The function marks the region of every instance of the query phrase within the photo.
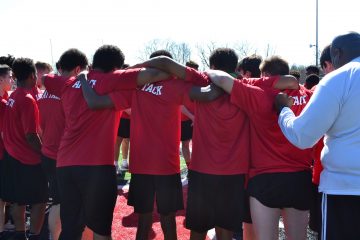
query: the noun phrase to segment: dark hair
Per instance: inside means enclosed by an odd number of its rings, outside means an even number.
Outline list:
[[[238,61],[238,57],[234,50],[230,48],[218,48],[212,52],[209,58],[210,67],[211,66],[213,66],[216,70],[220,70],[224,71],[228,73],[232,73],[235,72],[237,65]]]
[[[14,62],[12,68],[14,75],[17,81],[18,82],[22,82],[26,80],[32,74],[36,74],[36,70],[35,65],[32,59],[26,58],[16,58]]]
[[[287,61],[282,58],[278,56],[273,56],[271,57],[266,59],[261,63],[259,67],[261,71],[262,72],[267,73],[273,76],[276,75],[288,75],[289,73],[289,66]]]
[[[198,70],[199,66],[199,64],[194,61],[190,60],[184,64],[188,67],[192,68],[196,70]]]
[[[166,56],[172,59],[173,59],[173,57],[171,53],[169,51],[165,50],[158,50],[154,52],[150,55],[150,59],[155,57],[162,56]]]
[[[320,57],[320,66],[323,68],[327,67],[325,66],[325,62],[327,61],[331,63],[331,58],[330,51],[331,45],[327,45],[322,51]]]
[[[125,69],[129,67],[131,65],[127,64],[123,64],[123,67],[122,65],[121,69]]]
[[[315,74],[311,74],[306,77],[304,86],[308,89],[312,89],[312,87],[318,84],[320,80],[319,76]]]
[[[71,71],[78,66],[82,69],[86,69],[88,62],[86,55],[78,49],[73,48],[66,51],[61,55],[59,60],[57,63],[57,70],[61,69],[63,71]]]
[[[311,65],[305,68],[306,72],[308,75],[313,74],[319,75],[320,71],[320,70],[317,66],[313,65]]]
[[[11,69],[12,67],[12,66],[15,60],[15,57],[11,56],[13,55],[8,54],[8,56],[1,56],[0,59],[0,64],[5,64],[9,66]]]
[[[37,61],[35,64],[36,69],[39,70],[46,70],[50,72],[51,70],[52,72],[52,66],[50,64],[43,62]]]
[[[300,80],[301,76],[300,72],[296,70],[291,70],[289,74],[293,76],[298,80]]]
[[[111,45],[104,45],[97,49],[93,57],[93,61],[92,66],[93,69],[99,69],[105,72],[109,72],[117,69],[121,69],[121,68],[124,63],[125,57],[122,51],[117,46]]]
[[[254,54],[255,55],[248,56],[241,60],[238,65],[238,71],[243,70],[244,72],[248,71],[251,73],[251,77],[258,78],[256,77],[260,77],[261,73],[259,67],[262,61],[262,57]]]
[[[11,69],[8,65],[4,64],[0,64],[0,76],[4,76],[10,72],[11,70]]]

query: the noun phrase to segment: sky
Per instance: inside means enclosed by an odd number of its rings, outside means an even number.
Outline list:
[[[237,43],[246,43],[253,52],[264,55],[266,46],[270,45],[272,53],[284,57],[290,64],[307,65],[315,63],[315,47],[309,48],[310,44],[316,44],[315,30],[316,0],[223,0],[219,1],[207,0],[95,0],[0,0],[0,11],[1,29],[0,40],[0,56],[10,54],[16,57],[29,57],[37,61],[44,61],[53,64],[57,61],[62,53],[68,49],[75,47],[86,53],[90,60],[97,48],[104,44],[113,44],[119,46],[125,54],[127,63],[134,64],[140,62],[139,57],[146,44],[155,38],[188,43],[192,48],[191,58],[199,61],[198,52],[196,46],[206,47],[210,42],[215,42],[217,46],[232,46]],[[359,0],[318,0],[319,8],[319,50],[330,43],[335,36],[350,31],[360,32],[360,22],[358,18],[358,11],[360,4]]]

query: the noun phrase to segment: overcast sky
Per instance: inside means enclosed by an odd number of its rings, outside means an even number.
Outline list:
[[[309,44],[315,44],[315,0],[247,0],[223,0],[219,1],[201,0],[97,0],[1,0],[0,5],[1,34],[0,49],[0,55],[11,54],[17,57],[27,57],[51,63],[57,61],[62,52],[72,47],[78,48],[86,53],[90,57],[101,44],[114,44],[120,47],[126,55],[126,62],[133,64],[139,61],[138,57],[145,44],[153,39],[169,39],[179,42],[186,42],[193,47],[191,58],[197,60],[197,55],[196,45],[205,45],[212,41],[224,46],[239,42],[246,42],[258,53],[263,54],[268,43],[276,54],[282,56],[291,63],[307,65],[315,63],[315,48],[310,48]],[[350,30],[360,32],[359,8],[360,1],[354,0],[319,0],[319,48],[321,49],[337,35]]]

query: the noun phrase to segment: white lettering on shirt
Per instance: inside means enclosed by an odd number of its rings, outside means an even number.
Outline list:
[[[155,95],[162,95],[161,90],[163,86],[156,86],[153,84],[146,84],[146,86],[145,84],[141,90],[147,92],[151,93]]]
[[[293,106],[294,105],[303,105],[307,103],[306,101],[306,97],[308,96],[303,95],[305,96],[291,96],[294,100]]]
[[[10,98],[7,100],[7,101],[6,105],[10,107],[14,107],[13,106],[15,102],[15,100]]]
[[[42,95],[42,99],[51,99],[60,100],[60,98],[55,95],[51,94],[46,91],[44,91],[44,93]]]
[[[73,84],[72,88],[77,88],[77,89],[81,88],[81,83],[79,80],[77,81]],[[95,85],[97,80],[92,79],[94,80],[89,80],[88,82],[92,89],[93,88],[94,88]]]

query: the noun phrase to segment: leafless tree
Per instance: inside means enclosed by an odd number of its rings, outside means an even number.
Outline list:
[[[151,54],[155,51],[163,49],[169,51],[172,55],[174,59],[175,60],[181,63],[185,64],[190,58],[191,52],[191,48],[187,43],[183,42],[179,43],[168,39],[168,40],[153,39],[147,43],[142,51],[141,50],[138,58],[140,59],[138,60],[144,61],[148,59]]]

